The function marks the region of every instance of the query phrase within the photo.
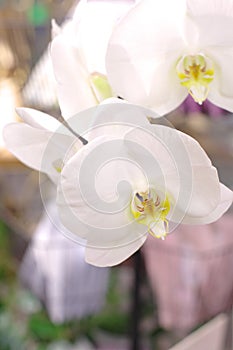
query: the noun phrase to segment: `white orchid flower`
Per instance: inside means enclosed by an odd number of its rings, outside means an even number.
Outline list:
[[[159,114],[167,113],[179,106],[189,93],[199,105],[207,98],[216,105],[232,112],[233,108],[233,75],[232,71],[233,51],[233,8],[232,1],[226,0],[175,0],[141,0],[116,26],[111,37],[107,53],[106,65],[108,78],[114,92],[132,103],[140,104],[152,108]]]
[[[63,117],[67,118],[72,116],[80,111],[96,105],[105,99],[113,96],[112,90],[106,78],[105,57],[108,42],[114,26],[121,16],[134,4],[134,0],[122,0],[118,1],[104,0],[97,1],[81,0],[76,9],[72,20],[59,32],[56,26],[55,31],[57,34],[51,44],[51,54],[54,71],[57,82],[57,90],[59,103]]]
[[[104,136],[97,135],[66,162],[62,170],[58,188],[57,203],[62,223],[72,233],[72,239],[77,241],[81,238],[86,240],[86,262],[98,266],[112,266],[120,263],[126,259],[142,246],[146,239],[148,234],[163,239],[180,223],[193,224],[206,224],[215,221],[228,209],[232,202],[233,195],[231,190],[219,183],[217,172],[202,148],[194,139],[187,135],[169,127],[160,125],[142,124],[134,119],[136,109],[127,104],[129,119],[138,126],[127,129],[128,123],[119,122],[117,126],[121,129],[126,128],[124,133],[114,134],[109,134],[106,128]],[[111,116],[116,106],[111,105],[112,110],[107,119],[112,122]]]
[[[62,119],[62,124],[46,114],[26,108],[18,109],[18,113],[23,119],[25,123],[13,123],[5,127],[4,138],[8,149],[25,164],[49,175],[58,186],[57,202],[63,224],[72,232],[72,239],[84,238],[87,242],[86,251],[86,261],[94,265],[101,266],[116,265],[127,258],[143,244],[148,233],[156,237],[164,238],[173,228],[173,223],[205,224],[215,221],[228,209],[232,202],[232,192],[219,182],[216,170],[199,144],[192,138],[167,126],[151,125],[145,116],[155,117],[153,112],[119,101],[115,104],[111,99],[111,103],[106,103],[80,113],[67,122]]]

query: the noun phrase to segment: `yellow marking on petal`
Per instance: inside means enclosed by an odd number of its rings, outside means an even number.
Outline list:
[[[56,159],[58,160],[55,160],[52,164],[55,170],[59,173],[61,173],[64,166],[64,164],[62,160],[60,159]]]
[[[169,212],[171,207],[170,204],[168,197],[169,196],[166,196],[164,202],[162,204],[161,212],[161,216],[163,220],[164,221],[168,221],[166,220],[165,220]]]
[[[140,219],[138,218],[142,215],[140,214],[142,213],[134,211],[131,209],[133,215],[136,219]]]
[[[169,226],[167,216],[170,210],[170,202],[167,195],[166,195],[164,200],[161,199],[154,189],[149,190],[151,191],[145,192],[139,192],[135,193],[133,199],[131,203],[131,211],[134,217],[138,223],[146,225],[150,234],[154,237],[164,239],[167,234],[169,230]],[[154,232],[153,228],[157,229],[156,228],[156,224],[158,232]],[[161,231],[161,226],[164,227],[164,231]]]
[[[98,103],[102,102],[104,100],[113,96],[112,90],[110,85],[109,84],[106,76],[99,73],[92,73],[90,76],[90,84],[93,92]]]
[[[214,71],[213,62],[209,58],[202,54],[198,54],[196,55],[186,55],[181,58],[178,62],[176,69],[177,74],[180,80],[181,85],[187,88],[189,93],[193,98],[196,103],[202,104],[206,99],[208,95],[209,91],[209,84],[213,81],[214,77]]]

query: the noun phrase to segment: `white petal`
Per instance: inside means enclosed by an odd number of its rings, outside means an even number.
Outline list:
[[[71,117],[80,111],[91,107],[97,104],[96,100],[89,83],[89,74],[80,57],[77,48],[71,47],[65,36],[59,34],[53,41],[51,45],[51,54],[54,71],[57,82],[57,90],[59,103],[62,113],[65,118]]]
[[[193,217],[204,216],[208,215],[215,209],[218,204],[220,200],[220,186],[218,178],[217,171],[214,167],[193,167],[192,182],[192,188],[187,189],[187,199],[189,195],[190,201],[189,203],[184,203],[182,197],[178,201],[178,205],[180,210],[186,215],[192,215]]]
[[[7,149],[14,154],[17,158],[28,166],[33,168],[37,170],[41,170],[41,164],[43,155],[47,144],[52,135],[51,132],[39,129],[33,128],[23,123],[13,123],[7,125],[4,129],[3,134]]]
[[[132,243],[120,248],[110,249],[92,248],[90,243],[89,242],[89,246],[86,247],[85,258],[86,256],[86,262],[96,266],[102,267],[109,266],[114,266],[124,261],[128,258],[141,247],[144,243],[147,237],[147,235],[145,235],[138,240]]]
[[[216,105],[224,109],[228,110],[232,112],[233,110],[233,74],[232,69],[233,53],[233,49],[216,48],[214,49],[209,49],[207,53],[214,63],[215,67],[215,74],[213,82],[210,85],[210,89],[208,99]]]
[[[187,89],[181,85],[176,72],[177,55],[170,55],[162,58],[160,64],[159,62],[153,73],[153,77],[150,89],[150,93],[148,96],[148,100],[147,105],[157,112],[158,114],[162,115],[166,114],[170,112],[179,106],[186,98],[188,94]]]
[[[215,86],[217,85],[220,93],[225,96],[228,97],[233,97],[233,91],[232,93],[233,85],[232,60],[233,60],[233,48],[228,49],[222,48],[216,48],[214,49],[210,49],[209,48],[208,53],[210,57],[213,61],[216,68],[215,80],[214,81],[216,82]],[[209,86],[212,87],[212,84]]]
[[[61,182],[59,182],[58,185],[56,202],[58,210],[58,214],[61,222],[64,226],[65,228],[65,232],[63,228],[63,233],[72,240],[82,245],[83,244],[83,240],[84,238],[86,242],[86,238],[88,233],[88,229],[86,225],[82,223],[82,221],[78,219],[78,217],[69,204],[67,200],[67,194],[64,193],[63,186]]]
[[[29,108],[25,108],[19,107],[20,108],[16,108],[18,115],[22,118],[24,122],[33,127],[45,130],[54,131],[56,131],[61,125],[56,119],[51,116],[47,114],[34,109]]]
[[[60,106],[64,117],[70,117],[82,110],[95,105],[97,101],[89,82],[90,74],[96,72],[100,72],[105,73],[105,56],[108,40],[115,22],[127,9],[135,1],[130,0],[128,1],[100,1],[96,2],[90,1],[81,1],[77,7],[72,21],[63,27],[63,35],[59,35],[52,43],[52,58],[56,77],[58,81],[58,97]]]
[[[130,151],[131,156],[141,161],[145,160],[145,169],[149,164],[147,158],[151,158],[151,162],[157,163],[165,177],[167,174],[174,173],[180,174],[184,173],[192,177],[192,168],[198,166],[211,167],[211,162],[207,155],[198,142],[190,136],[175,129],[169,127],[155,124],[157,125],[148,125],[147,128],[144,124],[143,128],[135,128],[125,135],[125,140],[135,142],[135,146],[130,147],[130,144],[126,144]],[[148,178],[151,178],[151,175],[147,174]]]
[[[206,1],[198,0],[186,0],[188,12],[189,13],[194,16],[198,16],[196,17],[207,15],[218,15],[233,16],[233,5],[232,1],[226,0],[204,0]]]
[[[90,142],[68,161],[61,174],[61,180],[58,191],[58,197],[57,202],[59,207],[61,220],[68,229],[78,235],[81,231],[81,237],[96,243],[96,247],[103,248],[112,248],[127,245],[137,240],[146,234],[146,227],[137,224],[131,214],[129,209],[132,198],[133,188],[139,185],[146,187],[146,180],[144,176],[143,171],[127,159],[121,140],[115,140],[108,137],[102,137]],[[62,213],[64,206],[68,207],[66,215]],[[82,232],[86,232],[85,237]]]
[[[184,90],[178,83],[178,79],[176,78],[176,85],[172,86],[175,72],[171,75],[170,88],[168,85],[169,78],[171,73],[171,67],[173,68],[184,49],[184,42],[181,35],[181,28],[185,10],[184,1],[180,0],[175,2],[170,0],[160,1],[145,0],[138,3],[120,22],[115,28],[111,37],[107,53],[106,65],[108,77],[111,85],[116,94],[134,103],[143,104],[152,107],[157,111],[157,107],[161,107],[161,103],[168,102],[172,95],[173,89],[178,89],[177,93],[178,97],[172,102],[173,106],[168,106],[169,110],[176,107],[185,97]],[[164,81],[162,88],[162,94],[159,93],[160,85]]]
[[[206,216],[194,217],[187,215],[186,214],[182,222],[183,223],[192,225],[207,224],[211,223],[218,220],[229,208],[232,204],[233,196],[233,192],[227,188],[227,187],[222,184],[220,184],[221,192],[221,198],[217,206],[210,214]]]
[[[7,149],[17,157],[22,162],[33,169],[44,172],[54,178],[58,177],[60,175],[56,169],[56,161],[63,161],[71,146],[74,142],[74,138],[65,135],[52,133],[52,132],[40,129],[34,128],[23,123],[13,123],[7,125],[4,129],[3,134]]]
[[[135,161],[144,171],[149,183],[154,186],[163,188],[166,184],[168,177],[170,178],[170,174],[172,174],[172,178],[178,181],[179,179],[176,163],[173,158],[174,148],[171,150],[166,144],[164,135],[173,134],[173,129],[161,126],[156,125],[146,129],[136,128],[128,132],[125,136],[125,145],[128,150],[129,154]]]
[[[76,23],[76,41],[75,45],[81,49],[89,72],[98,72],[104,74],[106,73],[105,66],[105,56],[109,39],[114,25],[125,12],[134,4],[133,0],[124,1],[124,0],[115,1],[107,0],[102,0],[98,1],[89,1],[79,4],[74,15],[74,20]]]
[[[140,72],[137,66],[132,62],[128,53],[126,49],[117,44],[112,41],[109,47],[106,58],[106,64],[107,74],[109,81],[114,93],[119,96],[127,100],[132,103],[139,104],[144,106],[148,104],[148,93],[146,89],[146,85]]]
[[[195,22],[191,16],[187,15],[186,15],[184,19],[182,34],[182,37],[186,46],[189,48],[190,53],[195,52],[195,50],[198,46],[199,42],[199,32],[197,23],[195,23]]]
[[[187,0],[188,13],[193,20],[196,24],[199,30],[199,45],[202,49],[207,47],[228,46],[232,47],[233,39],[233,6],[232,1],[226,0],[207,0],[203,1],[199,0]]]

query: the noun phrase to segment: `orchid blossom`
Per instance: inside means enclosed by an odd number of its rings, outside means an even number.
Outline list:
[[[165,125],[151,125],[145,116],[158,117],[154,113],[138,106],[131,105],[123,101],[111,99],[98,106],[80,113],[67,121],[61,118],[61,123],[50,116],[40,112],[25,108],[17,109],[24,122],[10,124],[4,128],[4,137],[7,148],[17,157],[27,165],[45,173],[58,185],[57,203],[61,221],[68,230],[73,239],[83,244],[83,238],[86,242],[86,261],[97,266],[111,266],[120,263],[140,248],[145,241],[148,234],[163,239],[180,223],[195,224],[204,224],[214,222],[228,209],[232,202],[232,192],[219,182],[217,172],[204,151],[198,143],[189,136]]]
[[[103,0],[99,1],[81,0],[76,9],[73,18],[59,31],[56,24],[53,23],[53,30],[55,37],[51,45],[51,54],[54,71],[57,82],[57,90],[59,103],[63,117],[68,118],[85,109],[96,105],[105,99],[113,96],[112,90],[106,78],[105,57],[108,42],[114,25],[125,12],[134,4],[134,0],[126,0],[115,1]]]
[[[233,8],[232,1],[226,0],[175,0],[140,0],[115,27],[109,43],[106,61],[107,75],[112,88],[115,93],[131,102],[149,107],[161,114],[167,113],[179,106],[186,98],[190,94],[196,102],[200,104],[207,99],[216,105],[226,110],[233,111],[233,76],[232,71],[233,49]]]
[[[206,224],[217,220],[231,205],[233,196],[232,191],[220,183],[215,169],[201,146],[191,137],[167,126],[135,122],[135,108],[127,104],[129,118],[136,126],[130,125],[121,122],[115,123],[112,118],[114,109],[119,106],[109,105],[108,122],[113,124],[94,137],[68,160],[62,169],[58,187],[57,203],[62,223],[72,234],[72,239],[77,241],[81,238],[86,240],[86,262],[98,266],[112,266],[120,263],[126,259],[142,246],[149,233],[154,237],[164,239],[179,223],[194,224]],[[119,127],[120,133],[112,132]],[[114,114],[119,117],[119,113]]]

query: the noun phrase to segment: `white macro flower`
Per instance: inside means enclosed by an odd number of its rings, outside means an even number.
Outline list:
[[[85,109],[96,105],[105,99],[114,96],[106,77],[105,60],[105,56],[110,35],[115,24],[120,18],[134,4],[135,0],[119,0],[121,1],[107,0],[94,1],[86,0],[81,0],[76,9],[72,19],[59,31],[55,25],[54,31],[56,34],[51,46],[51,54],[54,71],[57,82],[57,90],[59,103],[63,117],[68,118]]]
[[[145,116],[156,117],[154,113],[138,106],[134,106],[119,100],[110,99],[110,103],[105,103],[80,113],[62,124],[50,116],[37,111],[25,108],[17,109],[24,123],[11,123],[4,128],[4,138],[8,149],[25,164],[47,174],[58,186],[57,204],[62,222],[71,234],[71,238],[78,241],[81,237],[80,245],[86,239],[86,261],[94,265],[101,266],[111,266],[120,263],[136,251],[144,242],[148,233],[156,237],[163,238],[179,223],[198,224],[210,223],[216,220],[228,209],[232,202],[232,192],[219,182],[216,170],[199,144],[192,138],[170,127],[150,124]]]
[[[126,259],[142,246],[146,239],[148,234],[163,239],[180,223],[193,224],[207,224],[219,219],[231,204],[233,197],[232,191],[219,182],[217,172],[206,154],[199,144],[191,137],[168,126],[134,123],[138,126],[127,129],[127,123],[119,122],[117,126],[121,129],[126,128],[124,133],[110,134],[106,128],[104,133],[97,135],[68,160],[62,170],[58,188],[57,203],[62,223],[72,234],[72,239],[77,241],[81,238],[86,240],[86,262],[98,266],[112,266],[120,263]],[[129,120],[134,120],[135,108],[128,106]],[[110,112],[109,117],[109,123],[113,122]]]
[[[116,25],[111,37],[107,53],[106,64],[108,79],[114,92],[132,103],[140,104],[151,108],[161,114],[167,113],[179,106],[189,93],[197,103],[201,104],[204,100],[208,99],[216,105],[232,112],[233,108],[233,72],[232,68],[233,54],[233,2],[229,0],[166,0],[162,1],[156,0],[142,0]]]

